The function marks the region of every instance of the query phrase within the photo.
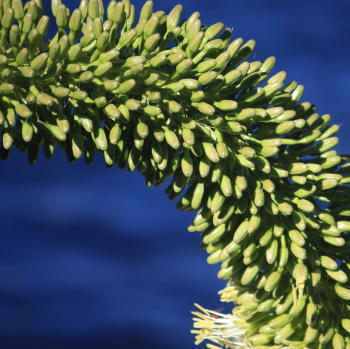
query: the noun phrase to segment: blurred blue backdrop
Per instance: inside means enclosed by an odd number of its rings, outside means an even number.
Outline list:
[[[48,161],[42,155],[35,166],[27,165],[25,155],[15,152],[6,163],[1,163],[0,182],[1,237],[0,250],[0,345],[1,349],[34,348],[63,349],[161,348],[174,349],[193,348],[193,338],[189,331],[192,325],[190,314],[194,301],[213,309],[222,307],[216,294],[225,284],[216,279],[217,266],[207,266],[205,252],[199,249],[200,240],[198,234],[185,231],[193,215],[177,211],[163,193],[164,188],[147,188],[141,175],[115,169],[107,170],[101,158],[88,168],[81,160],[74,164],[68,163],[62,152],[57,152],[53,160]],[[220,21],[233,28],[235,37],[258,40],[254,59],[263,59],[274,54],[279,59],[274,71],[287,70],[290,80],[294,79],[306,86],[303,99],[317,104],[320,113],[332,113],[334,122],[343,125],[340,135],[342,140],[337,150],[347,153],[350,149],[350,107],[350,2],[346,0],[310,0],[306,1],[248,0],[192,0],[184,3],[184,14],[187,18],[194,11],[201,10],[203,23],[210,24]],[[177,4],[177,0],[155,1],[156,8],[168,11]],[[139,10],[142,2],[137,0],[135,4]],[[48,10],[50,1],[44,1]]]

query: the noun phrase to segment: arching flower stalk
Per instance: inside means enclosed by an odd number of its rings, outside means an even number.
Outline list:
[[[264,349],[269,348],[350,349],[350,344],[350,201],[350,167],[348,155],[340,155],[333,149],[339,141],[335,135],[340,126],[331,124],[330,114],[319,115],[314,104],[301,100],[304,87],[293,80],[288,82],[285,70],[270,75],[276,60],[272,56],[263,61],[247,61],[255,47],[255,41],[232,37],[232,29],[219,22],[209,26],[202,23],[198,11],[183,21],[181,4],[167,13],[154,10],[152,1],[146,1],[139,15],[129,0],[110,1],[106,9],[102,0],[81,0],[78,8],[71,12],[61,0],[52,0],[52,11],[58,31],[51,39],[47,37],[50,19],[45,13],[41,0],[0,0],[0,101],[1,159],[6,160],[14,147],[26,154],[30,163],[35,163],[41,148],[49,159],[57,147],[63,148],[70,162],[83,157],[88,165],[93,161],[96,153],[101,153],[108,168],[115,166],[144,174],[147,185],[160,185],[168,178],[172,179],[165,192],[171,200],[178,199],[177,209],[198,212],[189,230],[202,232],[203,247],[209,255],[208,264],[221,263],[218,278],[228,280],[228,287],[221,292],[222,300],[236,304],[231,314],[226,315],[200,308],[202,313],[194,312],[197,342],[210,339],[209,348],[219,347]]]

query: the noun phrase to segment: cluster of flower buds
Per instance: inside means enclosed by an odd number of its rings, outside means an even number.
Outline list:
[[[178,198],[178,209],[198,211],[190,230],[202,232],[203,246],[209,254],[208,263],[222,263],[218,278],[228,279],[228,287],[221,292],[222,300],[236,303],[232,314],[222,315],[205,310],[202,316],[196,313],[195,325],[198,342],[209,338],[217,344],[208,344],[209,349],[220,346],[236,348],[350,348],[350,245],[349,241],[350,221],[350,174],[349,157],[336,153],[338,125],[330,125],[331,115],[319,115],[314,104],[300,101],[304,87],[293,81],[287,83],[285,71],[269,75],[275,64],[274,56],[262,61],[246,61],[254,49],[255,41],[232,37],[232,30],[220,22],[209,26],[202,24],[199,11],[182,21],[182,5],[176,5],[169,14],[154,10],[152,1],[145,2],[138,17],[130,0],[111,1],[105,9],[102,0],[81,0],[79,8],[72,11],[59,0],[52,0],[52,11],[58,31],[51,39],[47,36],[50,18],[45,14],[41,0],[0,0],[0,120],[1,138],[0,157],[5,161],[14,147],[26,153],[29,161],[35,164],[40,148],[50,158],[56,147],[63,147],[70,162],[83,157],[88,165],[92,162],[96,153],[102,153],[107,166],[139,171],[145,177],[147,185],[159,185],[171,177],[166,193],[171,200]]]

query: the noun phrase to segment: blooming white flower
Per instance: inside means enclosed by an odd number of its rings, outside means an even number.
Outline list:
[[[194,305],[202,312],[193,312],[191,313],[197,317],[193,318],[194,321],[194,330],[190,331],[197,335],[195,344],[199,344],[205,340],[210,340],[221,347],[207,343],[207,347],[211,349],[229,348],[236,349],[253,349],[244,341],[246,329],[241,326],[242,322],[240,319],[236,318],[231,314],[224,314],[214,311],[206,309],[197,304]]]

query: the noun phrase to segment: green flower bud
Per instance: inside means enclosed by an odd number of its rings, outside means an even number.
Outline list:
[[[78,32],[81,30],[82,24],[82,13],[80,9],[75,9],[72,14],[69,21],[69,26],[70,30],[74,32]]]
[[[104,51],[108,43],[109,38],[109,34],[106,30],[105,32],[102,32],[98,37],[96,44],[97,49],[100,51]]]
[[[18,44],[20,40],[20,34],[19,27],[16,25],[12,25],[10,29],[9,36],[9,41],[11,46],[16,47]]]
[[[81,0],[80,3],[79,8],[82,14],[82,18],[85,19],[87,17],[88,13],[88,0]]]
[[[192,106],[196,108],[199,112],[205,115],[211,116],[214,115],[215,111],[215,108],[211,105],[205,102],[202,102],[198,103],[192,103]]]
[[[112,49],[104,53],[101,53],[98,60],[100,63],[104,63],[108,61],[111,61],[118,57],[120,53],[119,50],[115,49]]]
[[[176,150],[177,149],[180,147],[180,143],[178,138],[175,132],[166,128],[164,133],[166,142],[167,142],[170,147]]]
[[[108,72],[113,66],[114,65],[110,62],[105,62],[97,67],[94,72],[94,75],[97,77],[101,76]]]
[[[219,23],[214,24],[208,28],[207,29],[205,32],[205,37],[208,41],[213,39],[223,30],[224,26],[225,25],[221,22],[217,22]]]
[[[198,51],[201,44],[203,40],[204,36],[204,32],[200,32],[191,38],[191,39],[186,50],[186,52],[190,57],[190,58],[194,56],[194,54]]]
[[[45,93],[39,93],[36,97],[39,104],[51,107],[53,105],[54,101],[53,97]]]
[[[51,88],[52,92],[53,93],[55,97],[60,98],[64,98],[68,96],[70,92],[70,89],[66,88],[62,86],[57,86],[59,87],[53,87]]]
[[[60,5],[61,7],[61,0],[51,0],[51,6],[52,12],[54,17],[57,17],[59,10]]]
[[[58,126],[50,124],[45,122],[43,125],[47,128],[53,137],[62,142],[66,141],[66,135]]]
[[[164,54],[159,54],[150,59],[150,64],[153,68],[157,68],[166,63],[167,59],[167,56]]]
[[[58,9],[58,10],[56,18],[56,22],[57,26],[61,29],[65,29],[67,27],[68,23],[68,19],[67,15],[66,6],[62,4],[61,4]]]
[[[10,130],[5,130],[3,133],[2,138],[2,142],[4,149],[10,149],[14,141],[13,135],[11,134]]]
[[[116,48],[121,49],[126,46],[130,45],[136,36],[137,33],[135,29],[132,29],[127,32],[124,33],[121,37],[116,47]]]
[[[22,132],[22,137],[25,142],[30,142],[32,140],[33,134],[33,127],[31,123],[26,121],[22,124],[21,134]]]
[[[126,106],[129,110],[134,111],[139,110],[141,106],[141,104],[138,100],[134,99],[128,99],[125,103]]]
[[[145,49],[149,51],[150,52],[154,50],[157,46],[161,38],[160,34],[159,33],[155,33],[147,38],[144,45]]]
[[[45,36],[47,33],[49,26],[49,24],[50,20],[48,16],[42,16],[39,21],[36,27],[37,32],[42,36]]]
[[[69,48],[69,39],[67,35],[63,35],[60,39],[58,43],[59,43],[60,47],[60,51],[59,53],[60,57],[64,57],[66,54]]]
[[[31,48],[32,47],[36,47],[40,40],[40,36],[38,32],[34,27],[30,32],[28,36],[28,42]]]
[[[169,55],[167,58],[167,63],[172,66],[172,65],[176,65],[180,63],[184,58],[184,54],[180,53],[176,53]]]
[[[77,60],[80,55],[81,51],[81,45],[79,44],[75,44],[69,48],[68,53],[67,51],[68,58],[70,61],[74,61]]]
[[[99,6],[99,5],[97,0],[89,0],[88,5],[88,15],[93,21],[96,18],[100,17]]]
[[[105,106],[104,110],[108,117],[113,120],[117,120],[121,115],[117,107],[113,104],[107,104],[109,105]],[[115,141],[115,138],[117,137],[113,137],[115,143],[112,142],[112,144],[116,144],[118,140]]]
[[[1,20],[1,26],[6,29],[9,29],[11,25],[14,18],[14,10],[12,8],[8,8],[4,13]]]
[[[13,0],[12,3],[12,7],[14,11],[14,16],[16,20],[20,20],[23,19],[24,15],[24,12],[22,0]]]
[[[85,47],[89,45],[95,38],[95,36],[92,32],[87,34],[81,38],[80,43],[81,47]]]
[[[143,6],[140,13],[140,20],[147,20],[151,17],[153,10],[153,1],[146,1]]]
[[[112,91],[116,89],[119,85],[119,83],[115,80],[108,80],[104,82],[104,88],[109,91]]]
[[[125,5],[121,2],[116,3],[112,1],[110,7],[108,7],[108,19],[109,19],[113,22],[118,24],[123,22],[125,17],[124,6]]]
[[[96,39],[102,32],[103,30],[103,24],[102,19],[98,17],[97,19],[96,17],[92,23],[92,31]]]
[[[69,92],[71,93],[68,95],[74,99],[81,101],[87,100],[86,99],[88,96],[87,92],[80,90],[78,90],[76,91]]]
[[[115,124],[112,128],[109,135],[109,139],[112,145],[113,144],[117,144],[122,134],[122,130],[119,124]]]
[[[99,97],[94,100],[95,104],[98,108],[102,108],[106,106],[108,102],[105,96],[101,96]]]
[[[104,9],[103,0],[98,0],[98,5],[100,18],[101,16],[103,19],[104,15]]]
[[[81,72],[81,66],[78,64],[72,63],[74,64],[68,64],[66,67],[66,71],[70,74],[77,74]]]
[[[121,83],[117,89],[116,90],[115,89],[116,93],[120,93],[125,94],[129,92],[135,87],[136,83],[137,82],[133,79],[129,79]]]
[[[15,88],[13,84],[7,83],[1,83],[0,86],[0,94],[2,95],[6,95],[10,94],[14,91],[14,87]]]
[[[94,74],[90,71],[86,71],[82,73],[79,77],[79,81],[82,83],[87,83],[93,80],[94,76]]]
[[[31,111],[26,105],[22,104],[18,104],[15,108],[16,113],[21,117],[24,118],[28,118],[32,116],[32,112]]]
[[[159,23],[159,16],[158,16],[155,14],[153,14],[149,20],[146,23],[143,30],[145,38],[146,37],[148,37],[155,33],[158,27]]]
[[[29,79],[33,77],[35,75],[35,71],[30,67],[29,66],[25,66],[20,69],[21,73],[24,77]]]
[[[160,114],[161,114],[161,110],[160,108],[156,106],[149,105],[147,106],[142,110],[148,115],[151,116],[156,116]]]
[[[46,53],[42,53],[36,57],[30,62],[30,66],[34,71],[38,71],[44,68],[46,65],[48,57],[48,54]]]
[[[51,43],[48,54],[50,59],[53,61],[55,61],[58,56],[60,51],[60,47],[59,43]]]
[[[178,25],[180,21],[181,15],[183,10],[183,6],[181,5],[176,5],[171,11],[168,16],[167,19],[167,30],[170,31],[176,28]]]
[[[137,134],[143,139],[147,137],[149,134],[149,128],[147,124],[141,121],[140,120],[137,124],[136,129]]]

